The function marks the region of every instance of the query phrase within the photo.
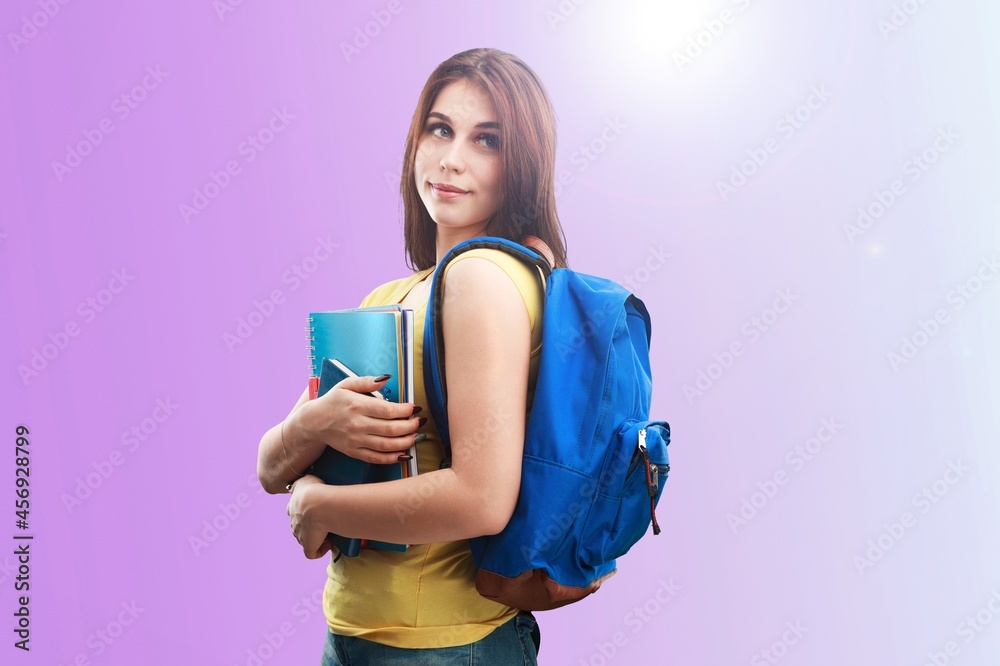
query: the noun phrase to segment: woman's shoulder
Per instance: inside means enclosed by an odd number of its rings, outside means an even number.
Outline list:
[[[520,293],[528,310],[532,329],[542,310],[544,299],[544,291],[540,282],[538,269],[534,268],[512,255],[502,250],[490,248],[476,248],[464,252],[450,262],[445,268],[445,276],[459,261],[470,258],[479,258],[484,259],[496,265],[510,278]]]
[[[475,248],[464,252],[450,262],[446,269],[446,273],[456,263],[461,260],[476,257],[488,260],[499,267],[510,276],[519,287],[533,283],[537,283],[536,270],[516,257],[502,250],[491,248]]]

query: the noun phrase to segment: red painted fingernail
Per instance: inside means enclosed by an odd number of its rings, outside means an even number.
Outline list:
[[[400,454],[397,459],[398,461],[402,462],[407,461],[412,459],[412,456],[408,454]]]
[[[419,405],[415,405],[411,414],[411,417],[422,411],[422,407]]]

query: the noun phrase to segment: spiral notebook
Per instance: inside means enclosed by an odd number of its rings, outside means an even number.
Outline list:
[[[413,310],[398,306],[377,306],[377,307],[310,313],[307,328],[311,377],[321,378],[319,396],[350,374],[377,376],[388,373],[392,375],[380,392],[383,398],[396,402],[413,402]],[[417,475],[417,463],[415,447],[410,448],[411,461],[386,465],[376,465],[348,457],[328,446],[309,470],[326,482],[340,485],[386,481]],[[330,533],[330,541],[346,556],[356,556],[362,547],[406,551],[406,545],[363,539],[351,539]],[[336,365],[327,359],[337,359]]]

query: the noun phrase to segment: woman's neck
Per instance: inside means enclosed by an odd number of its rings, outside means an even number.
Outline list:
[[[486,221],[457,228],[437,226],[436,235],[436,254],[435,265],[438,265],[448,251],[461,242],[474,237],[485,235],[486,225]]]

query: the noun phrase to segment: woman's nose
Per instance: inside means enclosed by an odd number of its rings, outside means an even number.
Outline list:
[[[442,153],[439,168],[443,166],[446,170],[460,172],[464,170],[464,150],[459,141],[451,141]]]

